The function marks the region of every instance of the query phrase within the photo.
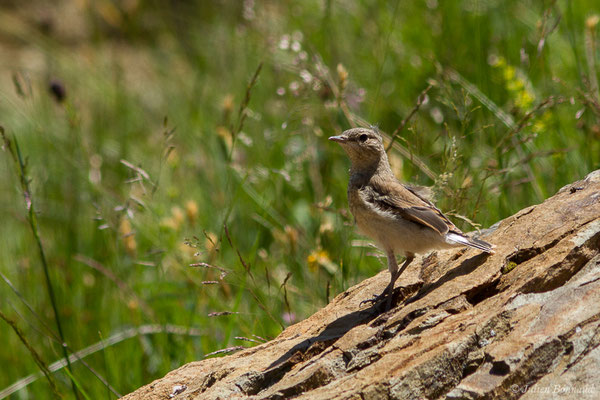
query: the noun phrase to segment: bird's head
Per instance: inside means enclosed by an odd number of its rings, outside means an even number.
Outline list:
[[[359,168],[376,167],[383,158],[387,161],[386,153],[383,144],[383,140],[381,136],[375,129],[363,128],[355,128],[344,131],[341,135],[329,137],[329,140],[339,143],[349,157],[354,168]]]

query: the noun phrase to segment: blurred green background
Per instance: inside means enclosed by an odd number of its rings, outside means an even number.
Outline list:
[[[355,232],[346,204],[348,158],[328,137],[356,125],[373,124],[389,135],[405,122],[389,155],[398,178],[435,189],[438,204],[465,231],[490,225],[555,193],[559,188],[600,167],[599,26],[600,5],[596,0],[564,1],[437,0],[415,1],[222,1],[81,0],[55,2],[0,0],[0,123],[14,150],[16,140],[28,169],[23,177],[6,144],[0,155],[0,311],[11,323],[0,320],[0,391],[63,357],[56,322],[61,324],[68,355],[86,348],[90,354],[65,369],[43,376],[12,394],[14,399],[53,399],[52,383],[64,398],[116,398],[188,362],[272,339],[286,327],[309,316],[342,291],[385,268],[385,259]],[[28,201],[32,201],[58,315],[52,307],[42,261],[28,217]],[[28,198],[23,197],[21,177],[31,186]]]

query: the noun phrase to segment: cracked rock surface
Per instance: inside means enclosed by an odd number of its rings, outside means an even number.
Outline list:
[[[360,302],[383,290],[389,280],[387,270],[339,294],[327,307],[307,319],[288,328],[272,341],[228,356],[190,363],[124,397],[128,399],[334,399],[555,399],[599,399],[600,394],[600,174],[599,169],[580,181],[567,186],[541,204],[529,207],[498,223],[486,232],[484,239],[496,245],[496,254],[487,255],[471,249],[440,251],[416,259],[398,280],[394,294],[394,307],[387,313],[359,306]]]

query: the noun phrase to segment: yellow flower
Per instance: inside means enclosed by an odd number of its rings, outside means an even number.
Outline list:
[[[526,110],[530,109],[533,104],[535,98],[534,95],[530,92],[526,90],[522,90],[517,93],[517,97],[515,101],[515,105],[520,108],[524,110]]]
[[[506,81],[510,81],[514,79],[516,74],[516,69],[512,66],[508,65],[503,68],[503,76]]]
[[[328,254],[325,250],[321,249],[319,250],[315,250],[307,256],[307,262],[310,269],[314,271],[317,271],[319,267],[325,268],[328,272],[332,274],[337,271],[337,265],[331,261]]]
[[[541,116],[536,119],[531,128],[532,133],[541,133],[545,131],[551,119],[551,114],[547,111],[541,115]]]
[[[524,81],[521,79],[516,79],[512,80],[509,80],[506,85],[506,88],[510,91],[516,92],[524,89],[525,85]]]
[[[492,62],[491,63],[492,66],[497,68],[501,68],[505,66],[506,65],[506,61],[504,57],[500,56],[501,57],[494,57]]]
[[[513,66],[507,64],[505,59],[499,56],[492,64],[493,67],[500,69],[505,82],[505,87],[514,99],[514,105],[521,110],[526,111],[530,110],[535,100],[535,94],[532,92],[531,87],[524,73]]]

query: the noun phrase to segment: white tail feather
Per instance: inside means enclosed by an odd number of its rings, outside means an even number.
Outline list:
[[[493,248],[494,246],[484,241],[478,239],[474,239],[452,232],[448,232],[445,237],[447,243],[452,244],[456,244],[469,246],[489,253],[494,253]]]

